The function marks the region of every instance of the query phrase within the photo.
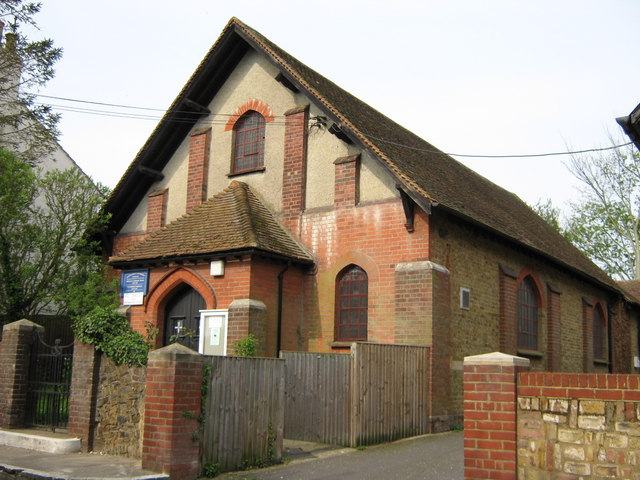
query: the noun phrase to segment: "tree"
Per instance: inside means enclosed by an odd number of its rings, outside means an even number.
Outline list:
[[[0,312],[10,320],[33,317],[43,313],[77,315],[85,313],[96,305],[113,305],[115,301],[115,287],[104,281],[102,262],[92,235],[104,227],[106,220],[99,212],[104,196],[83,172],[76,169],[43,173],[26,164],[9,151],[0,148]]]
[[[44,155],[53,150],[58,132],[56,126],[60,116],[53,113],[50,106],[38,104],[35,95],[31,92],[46,84],[54,75],[54,65],[61,58],[62,50],[55,47],[51,39],[32,41],[26,35],[25,28],[38,27],[33,17],[40,11],[41,3],[21,0],[0,0],[0,41],[4,28],[8,30],[0,47],[0,146],[16,153],[26,162],[34,164]]]
[[[631,144],[587,157],[572,156],[568,166],[572,173],[586,187],[582,192],[580,200],[571,204],[571,212],[565,228],[565,236],[614,278],[635,279],[640,278],[640,154]]]
[[[549,201],[539,203],[532,208],[554,228],[568,239],[612,277],[619,279],[640,279],[640,154],[631,144],[602,152],[592,156],[582,157],[574,155],[568,163],[568,167],[573,174],[584,186],[579,199],[571,203],[564,219],[561,219],[560,210]]]
[[[551,200],[548,199],[544,201],[540,200],[536,204],[532,206],[532,209],[559,233],[564,235],[563,229],[561,225],[561,212],[559,208],[554,206]]]

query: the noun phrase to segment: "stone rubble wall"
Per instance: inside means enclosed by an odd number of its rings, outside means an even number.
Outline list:
[[[588,479],[640,479],[640,377],[636,375],[581,374],[569,373],[520,373],[518,382],[517,439],[518,479]]]
[[[105,454],[141,458],[142,433],[143,429],[145,397],[146,367],[129,367],[122,365],[116,365],[103,354],[100,361],[99,385],[96,406],[96,424],[93,450]]]

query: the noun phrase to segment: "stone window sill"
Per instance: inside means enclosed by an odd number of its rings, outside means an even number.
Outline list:
[[[258,172],[263,172],[267,169],[263,166],[262,167],[258,167],[253,169],[245,170],[237,172],[231,172],[227,174],[227,177],[230,178],[247,174],[250,174]]]
[[[522,349],[518,349],[517,353],[520,355],[527,357],[540,358],[544,356],[542,352],[535,350]]]
[[[333,349],[350,349],[353,342],[349,341],[336,341],[332,342],[331,347]]]

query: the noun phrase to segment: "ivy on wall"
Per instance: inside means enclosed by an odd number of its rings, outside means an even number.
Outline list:
[[[96,306],[86,315],[78,317],[73,321],[73,328],[76,338],[84,343],[91,344],[98,350],[102,352],[117,364],[124,364],[128,366],[144,366],[147,362],[148,353],[156,332],[149,331],[146,338],[133,330],[125,317],[109,307]]]

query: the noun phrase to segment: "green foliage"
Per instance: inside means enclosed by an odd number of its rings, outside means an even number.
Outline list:
[[[269,421],[267,436],[267,448],[264,457],[252,460],[244,458],[240,466],[240,470],[247,470],[255,468],[263,468],[272,465],[276,463],[275,454],[275,448],[276,434],[272,423]]]
[[[0,49],[0,145],[19,154],[23,160],[33,165],[54,147],[58,132],[56,128],[59,118],[49,106],[37,103],[37,97],[28,91],[43,86],[55,76],[54,64],[62,57],[62,50],[54,46],[54,42],[50,39],[30,40],[25,33],[25,27],[38,29],[34,18],[41,8],[41,3],[21,0],[1,0],[0,5],[0,20],[6,24],[4,41]]]
[[[247,337],[243,338],[234,343],[233,351],[235,356],[246,357],[255,357],[257,354],[257,350],[259,345],[259,341],[254,335],[250,333]]]
[[[560,217],[560,209],[554,206],[551,200],[547,199],[545,202],[540,201],[531,207],[540,216],[555,230],[559,233],[563,234]]]
[[[115,281],[106,283],[101,256],[97,254],[97,243],[92,238],[93,233],[103,228],[107,219],[98,213],[104,198],[94,184],[79,170],[41,172],[33,169],[7,150],[0,148],[0,309],[9,319],[28,318],[43,313],[76,316],[87,312],[96,305],[113,307],[117,302],[117,286]]]
[[[596,156],[584,157],[573,157],[569,165],[572,172],[584,186],[580,200],[571,204],[571,212],[564,231],[565,236],[612,277],[622,279],[640,278],[640,153],[632,146],[613,149]]]
[[[130,366],[141,366],[146,365],[149,348],[148,341],[140,334],[132,330],[126,318],[109,307],[97,306],[87,314],[76,318],[73,323],[74,335],[82,342],[94,345],[96,349],[102,352],[110,358],[117,364],[124,364]]]
[[[205,462],[203,469],[202,475],[207,478],[212,478],[218,475],[219,471],[219,464],[214,462]]]

